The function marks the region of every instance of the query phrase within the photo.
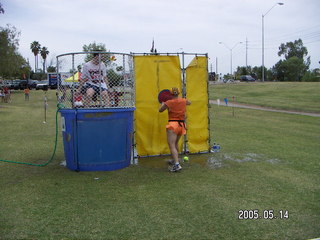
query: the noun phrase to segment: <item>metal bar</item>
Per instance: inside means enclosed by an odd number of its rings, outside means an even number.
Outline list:
[[[98,57],[98,64],[99,64],[98,68],[99,74],[98,73],[99,79],[99,102],[101,108],[102,105],[102,93],[101,89],[102,81],[104,81],[104,78],[102,74],[101,76],[101,54],[99,54]]]
[[[210,152],[211,141],[210,126],[210,106],[209,91],[209,75],[207,78],[207,91],[208,101],[207,105],[208,109],[208,127],[209,135],[208,133],[209,139],[208,138],[209,146],[208,152]],[[207,63],[207,73],[208,71],[208,55],[206,55]]]
[[[95,51],[92,51],[88,52],[71,52],[62,54],[57,56],[57,58],[59,57],[75,54],[90,54],[97,53],[106,54],[104,53],[109,54],[122,54],[130,56],[132,56],[132,54],[123,53],[115,52],[109,52]]]
[[[158,54],[150,53],[130,53],[133,55],[141,55],[143,56],[148,55],[152,56],[153,55],[178,55],[176,54],[181,55],[192,55],[201,56],[205,56],[208,54],[206,53],[188,53],[182,52],[178,53],[180,52],[176,52],[174,53],[156,53]]]
[[[182,88],[183,86],[182,92],[182,96],[186,98],[187,93],[186,90],[186,77],[185,79],[186,72],[185,65],[184,52],[182,52]],[[187,138],[187,134],[184,135],[183,149],[183,153],[186,154],[187,150],[187,144],[188,140]]]
[[[72,54],[72,85],[71,98],[72,100],[71,101],[73,109],[75,107],[74,102],[74,92],[75,88],[74,84],[75,86],[74,81],[75,83],[74,74],[75,76],[74,69],[74,54]]]

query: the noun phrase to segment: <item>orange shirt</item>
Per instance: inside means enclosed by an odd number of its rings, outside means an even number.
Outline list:
[[[24,93],[27,94],[31,93],[30,92],[30,91],[27,87],[25,90],[24,88]]]
[[[178,98],[170,100],[169,100],[164,103],[168,108],[169,120],[185,120],[185,116],[186,110],[187,100],[184,98]]]

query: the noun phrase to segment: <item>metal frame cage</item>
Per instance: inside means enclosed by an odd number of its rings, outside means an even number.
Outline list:
[[[68,53],[57,56],[57,71],[58,75],[57,92],[57,96],[58,102],[68,109],[81,108],[89,109],[96,108],[130,108],[135,107],[135,94],[133,62],[133,58],[132,54],[96,51],[84,52]]]
[[[181,83],[182,97],[186,97],[194,103],[191,106],[192,110],[188,107],[192,114],[188,115],[187,121],[187,125],[192,122],[193,123],[201,124],[205,122],[204,119],[198,120],[199,114],[196,113],[199,111],[199,103],[203,107],[207,108],[208,112],[206,118],[209,124],[206,127],[208,131],[208,140],[204,139],[204,135],[201,136],[199,141],[199,132],[195,129],[191,134],[190,130],[195,126],[192,123],[187,134],[183,138],[183,144],[181,152],[185,154],[195,153],[194,154],[210,152],[210,137],[209,98],[209,87],[208,64],[208,53],[195,53],[177,52],[175,53],[130,53],[135,57],[152,57],[175,56],[179,57],[181,75],[180,79]],[[166,144],[161,132],[158,139],[163,139],[158,142],[158,149],[154,150],[151,145],[155,143],[153,142],[144,149],[142,154],[137,148],[134,157],[147,157],[154,156],[169,155],[169,152],[164,153],[159,150],[163,144]],[[187,70],[191,68],[196,71],[201,69],[206,71],[206,75],[199,79],[198,72],[194,72],[191,77],[188,78]],[[136,73],[135,78],[136,90],[142,86],[145,87],[145,81],[140,79]],[[158,128],[156,124],[157,121],[153,121],[154,126],[151,127],[149,132],[143,135],[140,139],[148,135],[152,131]],[[205,59],[205,66],[198,65],[198,61],[193,61],[199,57]],[[142,123],[138,118],[137,113],[135,116],[135,126],[140,125]],[[150,74],[159,74],[159,69],[155,66],[153,66],[151,61],[151,68],[157,68],[157,71],[151,71]],[[136,145],[139,143],[136,137],[139,132],[136,127],[135,132],[135,141]],[[136,107],[137,109],[141,108],[141,101],[137,100]],[[190,153],[190,144],[196,144]],[[135,60],[135,71],[138,72],[144,72],[136,70],[138,67]],[[150,141],[148,139],[146,140],[141,140],[140,144]],[[199,142],[206,142],[209,144],[199,144]],[[205,88],[198,87],[206,84]],[[207,95],[207,100],[200,102],[205,99],[205,95]],[[147,81],[152,81],[152,75],[149,80]],[[159,82],[159,76],[157,78]],[[206,90],[206,93],[202,92]],[[151,149],[152,153],[149,153]]]

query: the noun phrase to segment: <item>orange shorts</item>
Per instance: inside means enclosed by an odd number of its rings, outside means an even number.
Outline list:
[[[177,135],[185,135],[186,133],[186,128],[185,123],[181,122],[170,121],[166,126],[166,130],[167,129],[173,130]]]

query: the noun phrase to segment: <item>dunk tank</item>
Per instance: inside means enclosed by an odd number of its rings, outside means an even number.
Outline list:
[[[57,97],[60,109],[64,150],[67,167],[71,170],[80,171],[108,171],[120,169],[129,166],[132,158],[133,120],[133,115],[135,107],[135,96],[133,76],[133,59],[132,55],[128,54],[104,52],[81,52],[79,53],[70,53],[57,56],[57,69],[59,78],[58,82]]]
[[[184,53],[132,53],[128,54],[105,52],[82,52],[64,54],[57,57],[57,67],[59,76],[57,96],[60,107],[64,148],[67,167],[71,170],[80,171],[109,171],[124,168],[137,161],[141,157],[149,157],[171,155],[167,142],[165,127],[168,121],[168,113],[159,113],[158,95],[162,90],[177,87],[181,90],[181,97],[185,97],[193,103],[187,107],[186,115],[187,133],[179,142],[180,154],[191,154],[206,153],[210,151],[208,80],[208,54]],[[88,71],[88,63],[95,61],[95,72],[91,80]],[[95,93],[90,92],[86,86],[87,81],[95,81]]]

